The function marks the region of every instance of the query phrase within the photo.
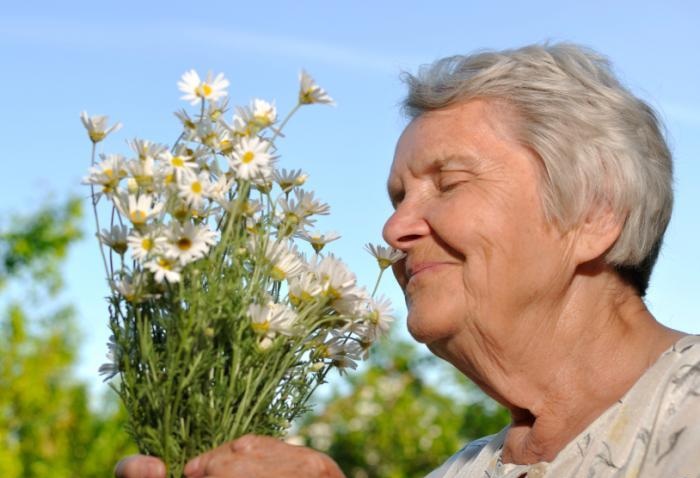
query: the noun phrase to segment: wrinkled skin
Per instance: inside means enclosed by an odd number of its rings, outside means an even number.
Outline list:
[[[277,478],[344,478],[343,474],[334,461],[326,455],[312,449],[287,444],[275,438],[251,435],[246,435],[201,455],[188,462],[184,470],[186,478],[260,478],[273,476]],[[162,461],[154,457],[136,455],[125,458],[118,463],[114,473],[117,478],[166,478],[166,470]]]

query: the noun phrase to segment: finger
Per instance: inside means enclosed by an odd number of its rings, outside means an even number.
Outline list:
[[[257,450],[264,449],[268,449],[282,443],[279,439],[268,437],[249,434],[227,443],[194,458],[187,463],[184,469],[184,472],[188,478],[203,478],[208,472],[212,466],[221,461],[226,460],[233,454],[238,453],[242,454],[251,453]]]
[[[234,453],[232,447],[233,442],[229,442],[214,449],[204,453],[194,458],[187,462],[183,471],[187,478],[203,478],[206,474],[209,464],[216,458]]]
[[[117,463],[114,472],[116,478],[166,478],[166,468],[163,462],[159,458],[143,455],[133,455],[123,459]]]
[[[272,437],[248,434],[237,439],[230,443],[230,448],[233,452],[248,453],[259,450],[271,449],[283,443],[281,440]]]

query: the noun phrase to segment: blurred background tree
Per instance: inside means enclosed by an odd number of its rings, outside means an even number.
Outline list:
[[[423,477],[437,467],[469,441],[499,431],[509,422],[509,414],[486,396],[451,367],[427,352],[420,352],[414,344],[389,337],[374,347],[368,366],[362,372],[349,377],[349,387],[339,390],[321,404],[319,412],[309,415],[299,429],[297,439],[302,443],[330,454],[350,478],[402,478]]]
[[[15,218],[3,225],[0,234],[0,284],[2,295],[0,318],[0,476],[4,478],[79,477],[108,477],[117,459],[135,450],[124,431],[124,414],[111,395],[98,410],[91,407],[87,386],[73,378],[72,371],[81,339],[75,325],[75,313],[70,305],[61,304],[58,296],[62,286],[60,267],[69,247],[80,238],[81,207],[79,200],[71,199],[59,205],[47,205],[31,215]]]

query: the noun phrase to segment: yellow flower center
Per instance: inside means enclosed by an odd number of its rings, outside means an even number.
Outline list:
[[[201,194],[202,192],[202,184],[198,181],[194,181],[193,183],[192,181],[190,188],[193,193],[197,194]]]
[[[226,154],[230,153],[233,149],[233,144],[228,140],[224,140],[222,141],[221,141],[219,146],[222,154]]]
[[[267,114],[259,114],[254,116],[254,120],[259,126],[264,127],[271,125],[272,123],[270,116]]]
[[[181,237],[177,242],[177,246],[181,251],[185,251],[189,250],[192,246],[192,242],[189,238],[185,237]]]
[[[151,238],[146,237],[142,239],[141,244],[142,249],[146,251],[151,251],[153,247],[153,242]]]
[[[167,270],[171,270],[172,268],[173,263],[167,259],[163,258],[158,258],[157,262],[160,267]]]
[[[242,155],[241,160],[242,162],[246,164],[250,163],[254,159],[255,155],[252,151],[247,151]]]
[[[216,142],[217,142],[218,138],[217,134],[215,132],[211,132],[202,137],[202,142],[206,145],[211,147],[215,146]]]
[[[341,295],[339,291],[333,287],[329,285],[327,290],[326,290],[324,295],[328,298],[332,300],[335,300],[340,299]]]
[[[188,209],[185,205],[182,205],[174,210],[173,212],[173,216],[177,219],[181,221],[186,220],[190,213],[189,207]]]
[[[269,329],[269,324],[268,320],[263,322],[252,322],[251,326],[254,331],[259,334],[263,334],[267,332]]]
[[[206,98],[211,95],[212,91],[213,91],[211,87],[211,86],[206,83],[201,83],[196,89],[195,91],[197,95],[203,98]]]
[[[172,166],[179,168],[184,166],[185,164],[185,162],[183,158],[179,156],[176,156],[172,158],[171,162]]]
[[[144,224],[147,218],[147,214],[144,211],[140,210],[135,210],[130,212],[130,220],[135,224]]]
[[[139,186],[146,187],[150,186],[153,182],[153,178],[152,175],[144,174],[137,174],[139,175],[134,175],[133,179],[136,181]]]
[[[310,88],[306,90],[301,92],[300,95],[299,102],[303,104],[309,104],[314,103],[313,92],[313,90],[314,89]]]
[[[270,275],[273,279],[274,280],[280,281],[286,278],[287,275],[286,272],[276,266],[271,269],[270,274]]]
[[[103,174],[109,178],[112,178],[113,176],[113,170],[110,168],[106,168],[103,170]]]
[[[121,255],[125,253],[128,247],[127,243],[119,241],[112,244],[112,247],[117,253]]]
[[[392,261],[388,259],[384,258],[379,258],[377,259],[380,269],[384,270],[385,269],[392,265]]]
[[[377,311],[373,311],[368,314],[367,318],[372,324],[377,325],[379,322],[379,314]]]
[[[89,131],[89,136],[92,142],[97,143],[103,140],[106,136],[105,132],[101,131]]]

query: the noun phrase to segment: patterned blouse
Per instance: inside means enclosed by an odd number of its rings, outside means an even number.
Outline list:
[[[674,478],[700,478],[700,336],[685,336],[660,356],[623,397],[590,425],[561,451],[553,461],[528,465],[504,464],[501,460],[501,452],[507,428],[497,434],[471,442],[426,478]]]

